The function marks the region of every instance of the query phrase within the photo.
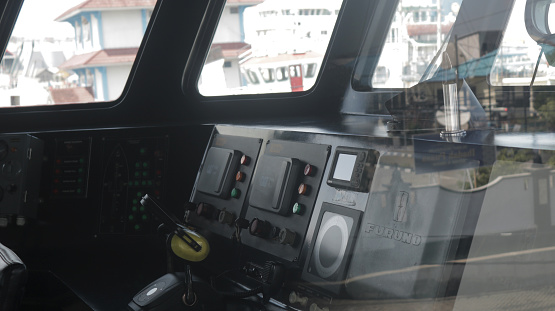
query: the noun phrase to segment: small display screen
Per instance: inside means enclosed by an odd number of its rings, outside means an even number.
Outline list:
[[[357,155],[340,153],[338,156],[333,177],[333,179],[341,180],[346,181],[350,181],[355,164],[356,163]]]

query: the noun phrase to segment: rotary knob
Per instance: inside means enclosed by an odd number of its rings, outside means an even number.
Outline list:
[[[279,242],[284,245],[292,245],[295,243],[296,237],[296,233],[286,228],[283,228],[279,233],[278,238]]]
[[[219,214],[218,220],[220,223],[229,225],[232,226],[235,220],[235,216],[233,213],[223,210],[222,209]]]
[[[202,202],[197,205],[196,214],[201,217],[204,217],[208,219],[213,219],[218,217],[219,215],[219,211],[213,206],[207,203]]]
[[[270,223],[266,221],[258,219],[259,218],[254,218],[251,222],[249,228],[249,233],[254,236],[262,237],[263,238],[267,238],[269,235],[271,231],[272,227]]]

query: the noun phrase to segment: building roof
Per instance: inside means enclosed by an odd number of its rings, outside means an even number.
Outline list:
[[[71,87],[73,88],[50,89],[50,95],[54,104],[74,103],[78,103],[93,102],[94,98],[92,87]]]
[[[407,29],[408,35],[412,37],[412,36],[423,35],[436,34],[437,32],[437,24],[414,24],[410,25],[407,25]],[[441,26],[441,30],[442,34],[447,34],[451,29],[453,25],[454,24],[450,23],[448,24],[442,24]]]
[[[263,0],[227,0],[226,5],[253,5],[257,4],[262,3],[265,1]]]
[[[60,65],[59,68],[64,69],[73,69],[89,67],[104,66],[115,65],[113,64],[132,63],[134,61],[139,48],[119,48],[117,49],[109,49],[101,50],[84,54],[76,55]]]
[[[315,60],[313,61],[319,60],[324,56],[313,51],[309,51],[305,53],[293,54],[282,54],[275,56],[257,57],[253,57],[242,63],[247,66],[252,65],[273,64],[283,62],[294,64],[294,62],[299,62],[302,60]]]
[[[89,11],[103,9],[110,9],[132,7],[154,7],[157,1],[158,0],[87,0],[71,8],[59,16],[54,20],[58,21],[62,21],[71,16],[81,11]]]
[[[230,42],[226,43],[216,43],[212,44],[211,49],[215,49],[217,48],[221,49],[222,55],[225,59],[233,59],[237,58],[242,54],[247,51],[251,48],[250,44],[242,42]]]

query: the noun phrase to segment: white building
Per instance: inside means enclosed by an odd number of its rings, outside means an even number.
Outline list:
[[[70,23],[75,29],[75,55],[61,65],[60,69],[73,71],[79,76],[78,87],[91,88],[95,101],[113,100],[120,96],[130,71],[154,7],[156,0],[88,0],[68,10],[58,17],[56,21]]]

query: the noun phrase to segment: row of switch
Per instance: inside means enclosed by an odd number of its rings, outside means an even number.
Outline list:
[[[235,225],[242,229],[248,229],[251,235],[263,238],[275,238],[282,244],[287,245],[291,245],[295,244],[297,234],[293,231],[286,228],[280,228],[272,226],[269,222],[255,218],[251,221],[241,218],[237,219],[235,214],[223,209],[221,210],[216,208],[210,204],[202,202],[195,206],[192,202],[186,208],[190,211],[194,211],[197,215],[197,216],[205,218],[209,220],[216,220],[221,223],[231,226]]]

